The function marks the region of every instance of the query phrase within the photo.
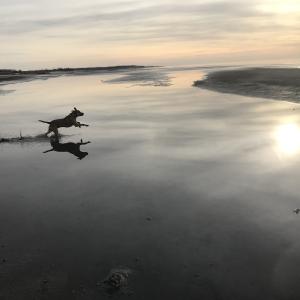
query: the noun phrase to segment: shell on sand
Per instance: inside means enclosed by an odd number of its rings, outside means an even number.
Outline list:
[[[103,282],[107,287],[111,288],[118,289],[127,285],[129,276],[131,272],[131,270],[127,269],[112,269],[107,277]]]

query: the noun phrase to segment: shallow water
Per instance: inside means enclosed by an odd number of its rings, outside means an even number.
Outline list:
[[[35,142],[0,143],[1,184],[0,221],[0,299],[105,299],[109,297],[97,283],[103,281],[113,268],[131,269],[127,288],[112,295],[116,298],[150,299],[300,299],[299,277],[300,247],[298,237],[300,218],[292,210],[300,206],[299,194],[300,130],[299,104],[218,93],[192,87],[194,81],[200,79],[207,70],[199,68],[186,70],[169,68],[160,70],[165,83],[167,75],[170,84],[159,86],[150,75],[139,82],[131,73],[126,80],[117,80],[122,74],[62,77],[3,86],[2,90],[14,90],[0,95],[1,137],[24,136],[36,136],[46,131],[46,126],[36,120],[50,120],[67,114],[75,106],[86,114],[79,120],[91,127],[62,129],[61,145],[54,145],[56,149],[78,153],[77,143],[91,141],[80,147],[82,152],[89,152],[80,160],[70,152],[45,151],[53,149],[48,139],[37,138]]]

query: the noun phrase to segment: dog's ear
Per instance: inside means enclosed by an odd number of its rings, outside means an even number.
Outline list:
[[[76,107],[74,107],[74,111],[78,111]]]

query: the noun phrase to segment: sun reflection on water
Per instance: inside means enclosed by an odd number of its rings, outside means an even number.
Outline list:
[[[287,124],[282,124],[278,126],[275,132],[276,147],[280,153],[286,155],[290,156],[299,153],[300,149],[300,130],[299,126],[295,123],[285,123]]]

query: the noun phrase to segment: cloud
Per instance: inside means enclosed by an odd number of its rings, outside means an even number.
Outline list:
[[[193,48],[210,46],[223,48],[226,43],[238,47],[248,41],[279,44],[288,43],[287,38],[297,44],[300,25],[300,12],[296,10],[287,16],[281,15],[280,11],[268,10],[269,0],[252,1],[240,0],[217,1],[213,0],[190,0],[186,3],[180,3],[176,0],[154,0],[150,1],[142,0],[109,0],[63,1],[29,0],[25,2],[20,0],[13,0],[9,2],[5,0],[0,0],[1,9],[0,14],[0,42],[5,45],[5,52],[9,52],[9,43],[13,46],[19,44],[26,45],[27,51],[34,47],[40,50],[44,44],[60,47],[62,43],[76,46],[78,51],[84,52],[89,47],[100,48],[134,45],[140,48],[141,43],[145,45],[176,43],[184,48],[184,43],[192,44]],[[285,0],[286,3],[294,0]]]
[[[188,22],[191,28],[199,23],[213,19],[213,22],[207,22],[210,25],[215,22],[219,23],[218,19],[221,18],[222,23],[229,20],[240,20],[244,18],[263,16],[267,18],[268,14],[264,12],[260,12],[255,9],[255,5],[242,3],[235,1],[227,1],[208,3],[186,5],[173,3],[163,4],[142,5],[142,8],[135,5],[129,6],[135,1],[127,2],[120,2],[114,3],[113,0],[111,5],[94,6],[94,13],[73,14],[68,16],[48,16],[47,13],[40,16],[36,16],[32,18],[11,16],[10,20],[2,21],[0,30],[4,33],[21,33],[49,29],[57,27],[86,27],[98,25],[103,25],[118,26],[122,25],[126,28],[132,26],[141,26],[162,25],[170,19],[176,19],[177,24],[184,26]]]

